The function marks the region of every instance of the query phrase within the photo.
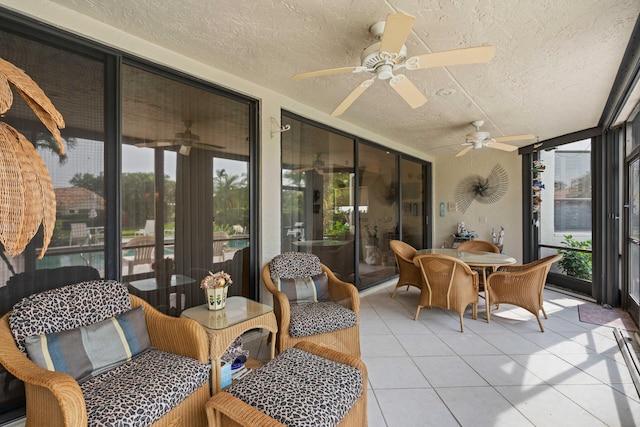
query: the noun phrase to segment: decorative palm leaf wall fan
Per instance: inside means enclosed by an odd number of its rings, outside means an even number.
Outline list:
[[[191,148],[197,148],[210,150],[223,149],[226,147],[207,143],[200,142],[200,136],[191,132],[192,120],[184,120],[185,130],[182,132],[177,132],[173,139],[157,140],[135,144],[136,146],[143,147],[158,148],[162,147],[179,146],[178,153],[189,156]]]
[[[426,96],[403,74],[393,74],[403,69],[413,70],[444,66],[480,63],[488,62],[495,54],[494,46],[483,46],[423,54],[407,58],[407,50],[404,44],[414,24],[415,17],[400,13],[387,14],[386,21],[379,21],[370,26],[369,30],[379,41],[368,47],[361,53],[361,66],[345,67],[303,73],[294,75],[291,79],[299,79],[345,73],[368,73],[374,76],[363,82],[348,95],[330,115],[338,116],[345,112],[354,101],[360,96],[374,83],[376,78],[383,80],[389,80],[391,87],[413,108],[418,108],[427,102]]]
[[[515,151],[518,147],[502,143],[508,141],[516,141],[534,139],[535,135],[526,134],[506,136],[492,138],[489,132],[480,131],[480,127],[485,123],[481,120],[477,120],[470,124],[476,128],[476,131],[466,135],[466,141],[462,145],[467,147],[459,152],[455,157],[460,157],[468,153],[470,150],[488,147],[505,151]]]

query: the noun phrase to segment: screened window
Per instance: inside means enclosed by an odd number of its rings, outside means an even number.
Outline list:
[[[122,257],[123,275],[133,290],[158,308],[171,314],[179,314],[182,309],[205,302],[199,286],[201,279],[210,271],[227,271],[235,282],[229,293],[250,296],[247,252],[250,232],[249,171],[249,105],[195,85],[129,65],[122,65],[123,140],[122,155]]]
[[[46,165],[53,183],[56,199],[57,213],[54,232],[48,249],[43,259],[36,259],[43,242],[41,229],[23,253],[12,258],[4,254],[0,263],[0,315],[4,314],[21,298],[33,293],[82,280],[87,267],[100,278],[105,275],[105,252],[104,248],[105,212],[109,201],[105,199],[104,168],[104,66],[101,61],[36,41],[20,37],[13,33],[0,31],[0,56],[23,70],[41,87],[64,118],[67,126],[60,132],[65,142],[66,155],[60,155],[55,140],[18,93],[14,90],[12,107],[0,120],[15,128],[34,144]],[[0,366],[0,423],[24,413],[24,388],[21,382],[10,376]]]
[[[591,227],[591,163],[590,143],[575,143],[568,147],[561,147],[555,152],[554,167],[554,229],[558,232],[590,231]]]

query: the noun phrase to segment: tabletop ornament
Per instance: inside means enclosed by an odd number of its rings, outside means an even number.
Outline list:
[[[220,271],[215,273],[209,272],[209,274],[202,279],[200,287],[205,290],[205,294],[208,310],[219,310],[224,308],[226,304],[226,300],[229,287],[233,282],[229,274],[223,271]]]

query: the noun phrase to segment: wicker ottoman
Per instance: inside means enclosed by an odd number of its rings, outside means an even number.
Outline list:
[[[233,384],[223,391],[216,394],[207,402],[207,415],[210,426],[253,426],[257,427],[274,426],[303,427],[356,426],[367,426],[366,413],[367,373],[365,365],[358,359],[352,356],[308,342],[300,342],[294,348],[288,349],[266,364],[244,377],[242,381]]]

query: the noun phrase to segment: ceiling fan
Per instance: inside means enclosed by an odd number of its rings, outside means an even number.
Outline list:
[[[534,139],[535,135],[526,134],[506,136],[491,138],[490,133],[488,132],[480,131],[480,127],[484,124],[484,120],[476,120],[470,124],[475,127],[476,131],[466,135],[466,142],[462,143],[462,145],[467,147],[463,149],[455,156],[460,157],[466,154],[471,150],[486,147],[494,148],[505,151],[515,151],[518,147],[502,143],[504,141],[516,141]]]
[[[293,173],[300,173],[315,170],[321,175],[325,174],[324,173],[325,162],[321,158],[321,153],[315,153],[313,162],[312,162],[311,166],[299,168],[291,171]]]
[[[336,68],[298,74],[294,75],[291,79],[298,79],[345,73],[368,73],[374,76],[363,82],[346,97],[330,115],[339,117],[360,96],[374,83],[375,79],[388,80],[391,87],[413,108],[418,108],[427,102],[426,96],[403,74],[394,74],[394,72],[404,69],[411,70],[430,68],[435,67],[489,62],[496,52],[493,46],[483,46],[423,54],[407,58],[407,50],[404,44],[415,21],[415,17],[401,13],[394,13],[387,15],[386,21],[379,21],[370,26],[369,30],[379,41],[363,50],[361,57],[361,66]]]
[[[200,136],[191,132],[192,120],[184,120],[185,131],[181,132],[177,132],[174,137],[175,138],[164,140],[156,140],[148,142],[136,143],[135,145],[139,147],[146,147],[155,148],[175,146],[179,146],[178,152],[183,155],[189,155],[191,148],[197,148],[210,150],[217,149],[224,149],[225,147],[217,145],[201,143],[200,140]]]

